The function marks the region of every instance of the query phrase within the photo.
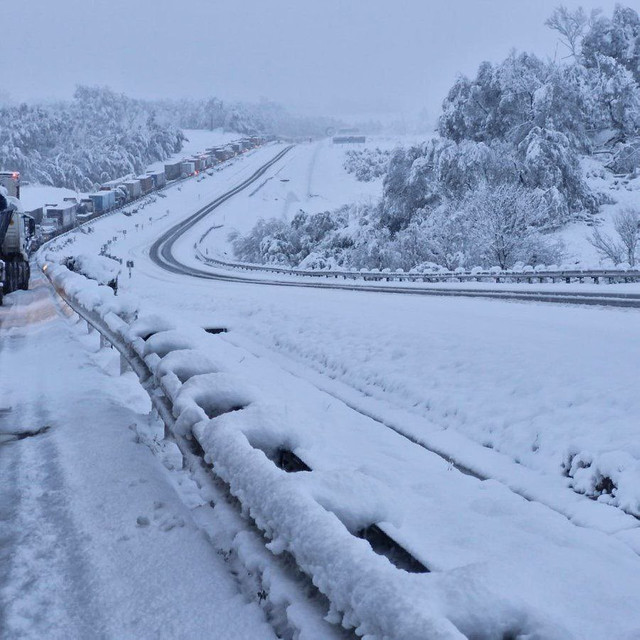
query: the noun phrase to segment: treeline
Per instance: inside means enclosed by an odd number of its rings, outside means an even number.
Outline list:
[[[330,119],[299,117],[291,114],[279,105],[266,101],[256,104],[226,103],[214,98],[207,100],[175,100],[153,101],[132,99],[106,88],[79,86],[71,100],[48,104],[7,106],[0,107],[0,169],[20,171],[24,178],[32,182],[86,191],[94,189],[96,185],[130,173],[138,174],[152,162],[162,160],[181,150],[184,139],[182,129],[207,129],[222,128],[242,134],[272,134],[296,137],[322,135],[328,127],[337,124]]]
[[[381,202],[371,206],[355,206],[338,212],[317,214],[320,225],[313,222],[314,216],[305,214],[305,223],[295,219],[290,225],[255,228],[250,252],[248,238],[235,241],[240,259],[250,254],[262,262],[294,263],[301,257],[304,264],[375,268],[412,268],[422,265],[436,264],[448,268],[554,262],[561,259],[561,247],[548,241],[548,232],[574,219],[595,214],[606,197],[593,191],[584,179],[580,158],[605,145],[611,153],[610,169],[629,172],[640,164],[640,18],[635,10],[617,5],[611,17],[559,8],[546,23],[560,35],[570,58],[560,62],[544,61],[531,54],[514,52],[499,64],[483,62],[474,78],[459,77],[444,102],[438,128],[439,137],[421,145],[394,151],[388,165]],[[289,249],[298,242],[299,229],[311,226],[315,232],[303,236],[320,238],[301,252]]]
[[[340,125],[339,121],[331,118],[315,116],[314,117],[300,116],[292,113],[277,103],[265,100],[255,103],[224,102],[216,98],[204,100],[167,100],[149,103],[150,108],[154,109],[160,120],[168,122],[185,129],[208,129],[221,128],[247,135],[258,134],[269,134],[292,137],[321,136],[325,134],[326,130]]]
[[[79,86],[71,101],[42,105],[20,105],[0,108],[0,168],[20,171],[24,178],[32,182],[86,191],[94,189],[95,185],[129,173],[140,173],[148,164],[165,158],[181,149],[184,137],[179,128],[169,122],[159,123],[148,103],[126,97],[108,89]]]

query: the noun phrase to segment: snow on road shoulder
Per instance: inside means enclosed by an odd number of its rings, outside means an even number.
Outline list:
[[[9,637],[109,637],[162,638],[214,636],[218,638],[276,638],[257,605],[246,603],[223,557],[207,542],[173,487],[176,482],[140,441],[139,433],[150,433],[159,428],[148,418],[149,402],[131,373],[121,378],[96,368],[95,357],[112,370],[117,365],[109,351],[89,355],[78,342],[79,337],[92,349],[98,348],[96,335],[83,337],[59,318],[17,333],[4,331],[0,339],[0,401],[2,426],[13,424],[50,427],[45,433],[0,446],[0,473],[4,550],[0,590],[1,630]],[[208,503],[208,496],[200,496],[200,502]]]

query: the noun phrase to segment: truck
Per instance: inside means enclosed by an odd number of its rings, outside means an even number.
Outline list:
[[[146,195],[151,192],[154,188],[154,181],[152,175],[139,175],[136,179],[140,183],[142,195]]]
[[[75,201],[64,201],[62,204],[50,205],[45,208],[44,217],[50,220],[55,220],[59,230],[66,230],[72,228],[76,223],[76,218],[78,205]]]
[[[172,180],[180,178],[182,170],[181,168],[182,162],[180,161],[174,161],[165,163],[164,167],[166,178],[166,180]]]
[[[107,212],[116,206],[116,191],[98,191],[100,192],[93,193],[88,196],[91,200],[96,214],[102,214]]]
[[[1,172],[0,177],[0,306],[4,295],[11,293],[19,289],[28,290],[30,275],[29,255],[35,246],[35,235],[36,229],[35,220],[30,216],[24,213],[18,198],[20,191],[20,177],[18,172]]]
[[[194,161],[187,160],[182,162],[180,168],[182,177],[188,177],[194,175],[196,171],[196,167]]]

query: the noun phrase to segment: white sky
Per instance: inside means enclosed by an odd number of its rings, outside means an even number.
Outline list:
[[[301,111],[339,115],[363,113],[412,113],[426,107],[434,115],[457,73],[473,74],[481,60],[501,60],[513,48],[553,57],[557,38],[542,24],[560,0],[190,0],[4,0],[2,14],[3,27],[0,48],[5,89],[15,101],[70,96],[76,84],[100,84],[137,97],[203,97],[214,95],[227,99],[257,100],[266,97]],[[563,1],[568,6],[602,7],[609,14],[615,3],[609,0]],[[628,0],[625,4],[640,11],[640,0]]]

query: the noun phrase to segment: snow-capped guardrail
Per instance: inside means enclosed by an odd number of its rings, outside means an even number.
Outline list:
[[[460,593],[451,590],[448,572],[410,573],[394,566],[385,556],[376,554],[369,542],[351,532],[337,515],[320,504],[295,476],[297,457],[293,450],[279,460],[272,453],[286,451],[287,445],[261,423],[260,395],[202,354],[198,347],[213,337],[202,328],[179,329],[158,317],[138,318],[137,309],[123,298],[116,298],[111,289],[67,270],[65,266],[41,261],[42,268],[62,298],[106,340],[114,346],[138,377],[172,437],[184,452],[198,449],[214,475],[222,481],[267,540],[266,546],[274,555],[288,554],[330,603],[327,619],[371,640],[394,638],[413,640],[428,638],[448,640],[466,637],[471,631],[476,638],[490,639],[534,632],[544,623],[481,590],[473,588],[464,597],[464,611],[459,606]]]
[[[329,269],[298,269],[288,267],[226,261],[204,255],[198,242],[195,246],[197,258],[208,265],[230,269],[311,278],[358,280],[369,282],[394,282],[435,283],[470,282],[512,283],[554,283],[558,282],[573,283],[591,282],[595,284],[604,283],[623,283],[640,282],[640,269],[563,269],[551,267],[526,267],[521,270],[504,270],[496,267],[488,270],[476,269],[468,270],[435,270],[431,271],[375,270],[362,269],[357,271]]]

